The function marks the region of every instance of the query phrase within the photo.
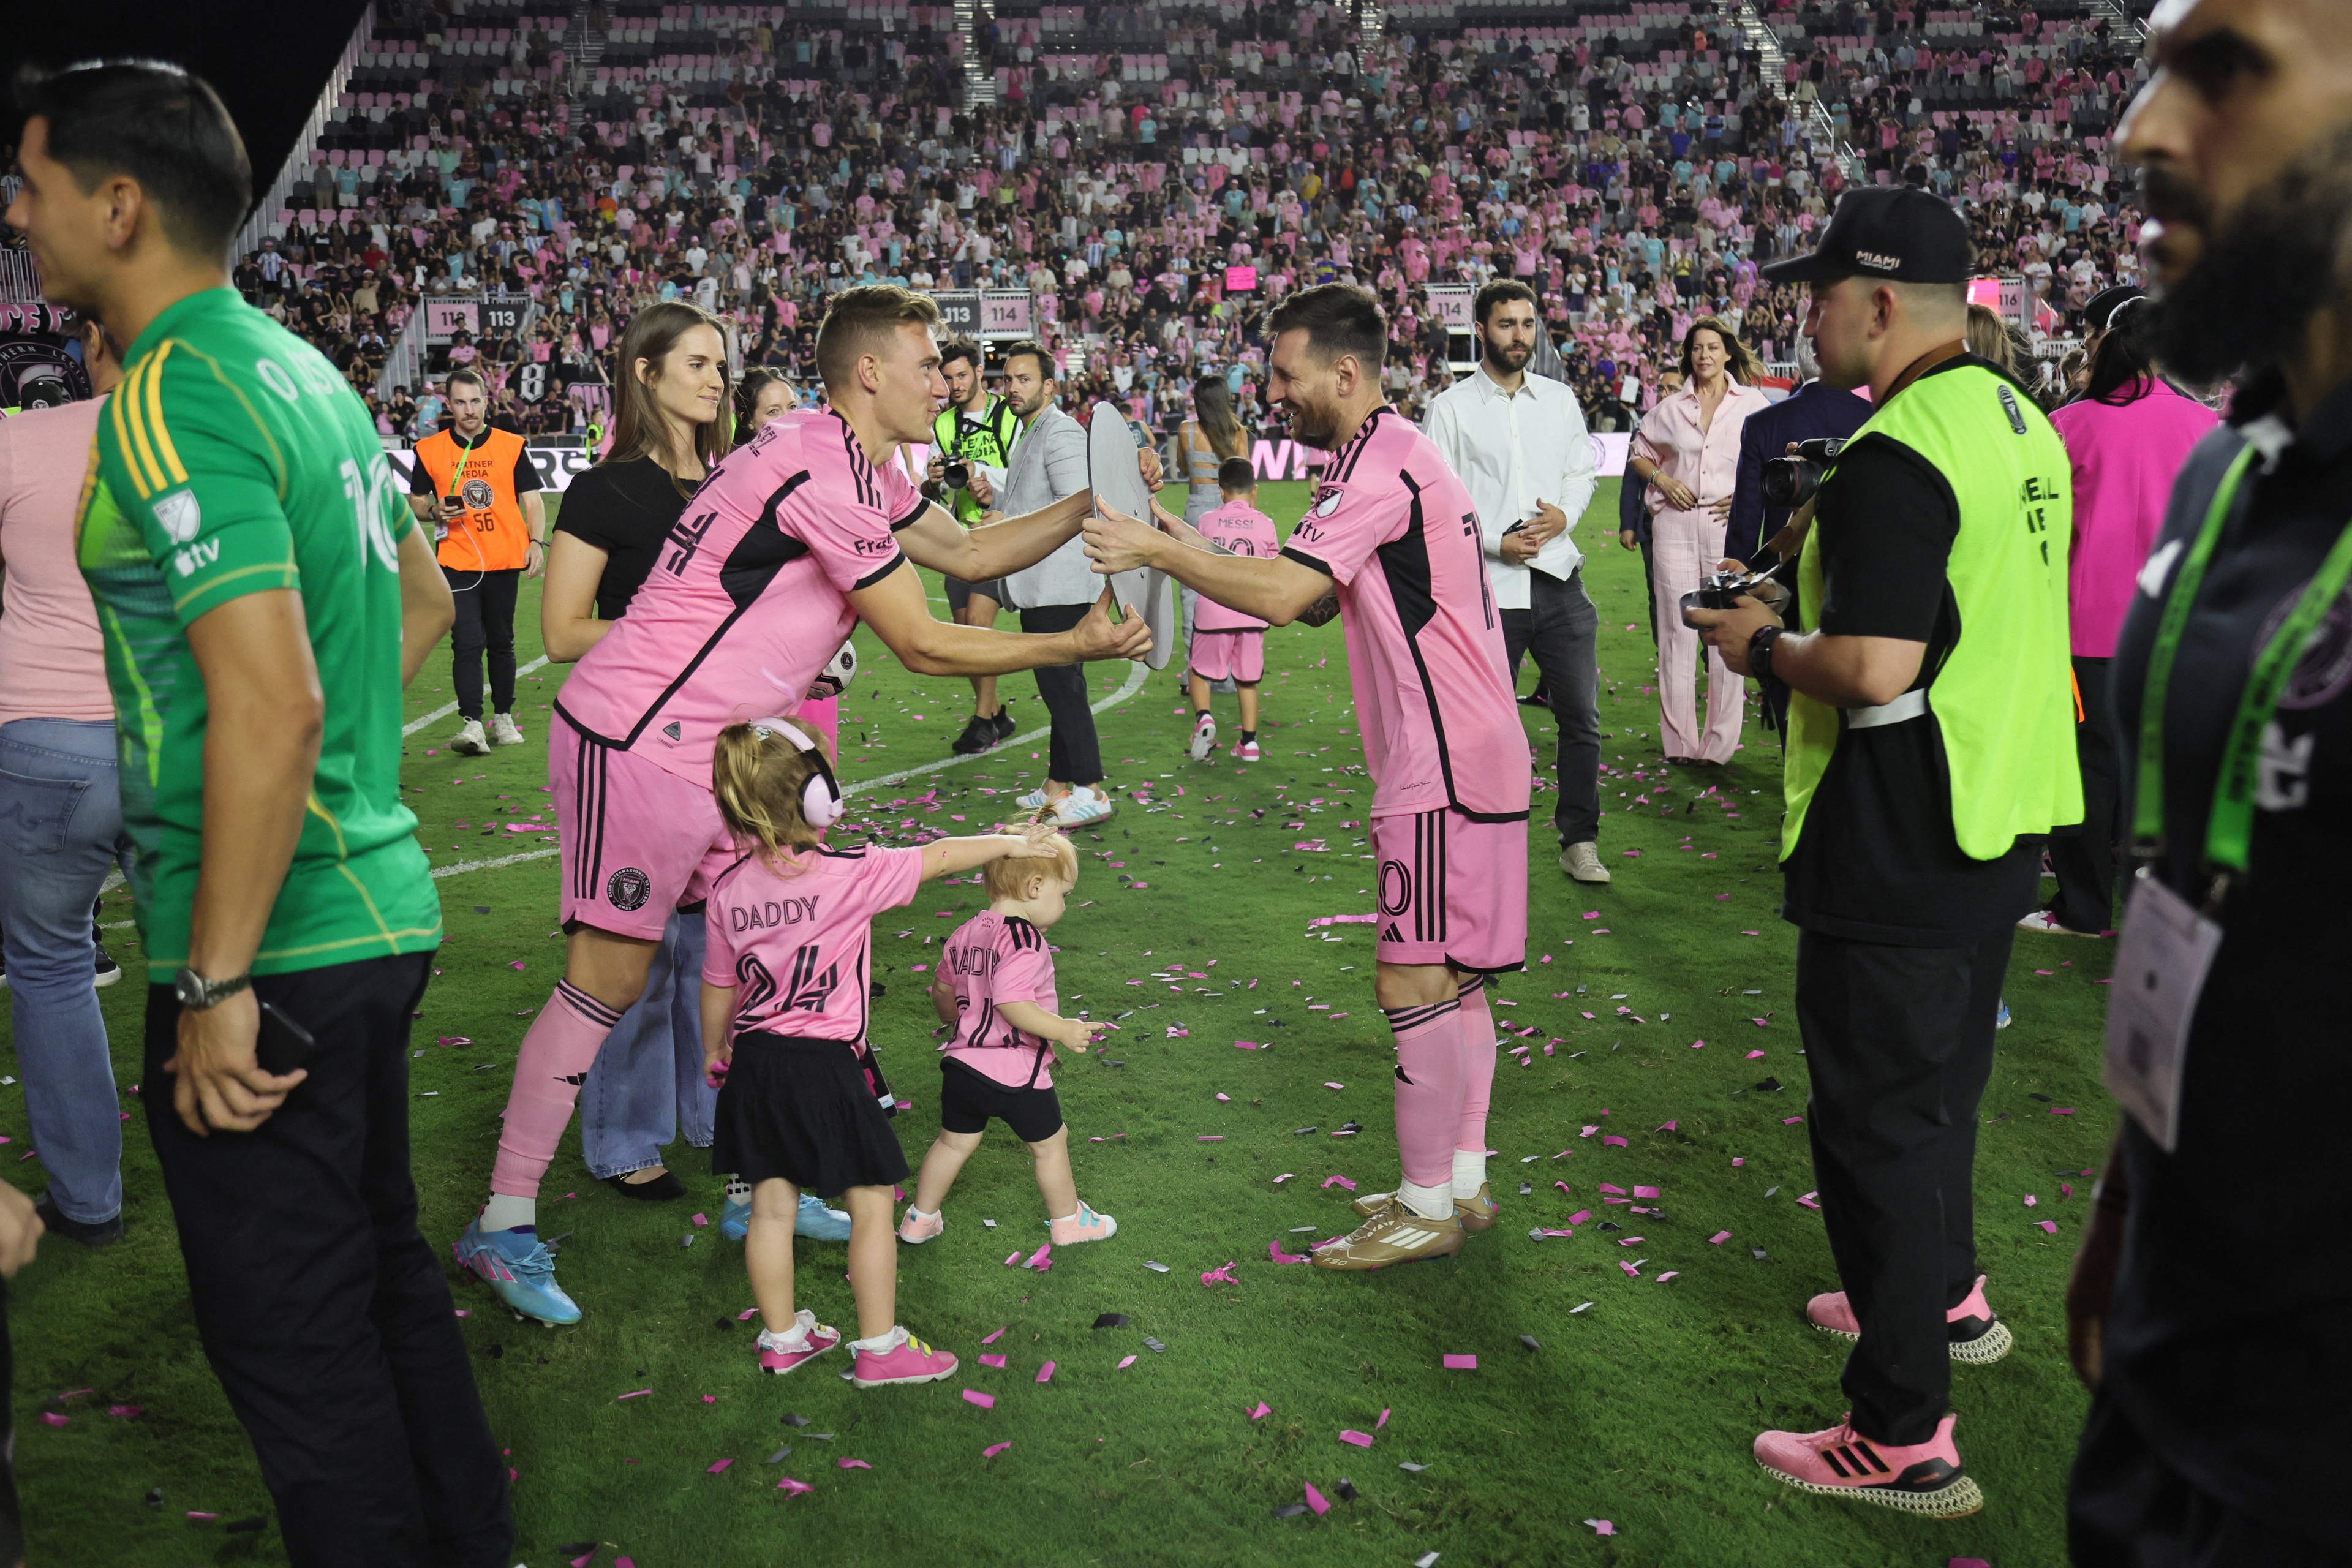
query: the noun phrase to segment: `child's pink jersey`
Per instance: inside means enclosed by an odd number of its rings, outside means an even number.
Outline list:
[[[1030,1002],[1049,1014],[1059,1014],[1053,962],[1043,932],[1024,919],[984,910],[961,925],[948,940],[940,965],[951,978],[960,1012],[954,1037],[941,1048],[971,1068],[1007,1087],[1052,1087],[1051,1068],[1056,1058],[1052,1046],[1003,1022],[996,1008],[1007,1002]]]
[[[1203,515],[1196,526],[1208,540],[1237,555],[1270,559],[1280,549],[1272,520],[1244,500],[1227,501]],[[1206,632],[1265,630],[1267,623],[1203,597],[1199,600],[1195,615],[1195,630]]]
[[[870,992],[870,926],[877,913],[909,903],[921,883],[922,851],[919,848],[818,848],[795,857],[796,874],[780,876],[756,856],[747,857],[718,878],[708,899],[705,915],[708,943],[701,978],[712,985],[737,987],[735,1027],[789,1037],[861,1042],[866,1036]]]
[[[1482,551],[1477,516],[1465,489],[1436,447],[1419,429],[1384,405],[1331,455],[1326,478],[1281,553],[1331,577],[1338,586],[1351,679],[1374,795],[1370,815],[1377,817],[1454,808],[1484,822],[1525,818],[1529,809],[1531,777],[1528,742],[1506,666],[1504,640]]]
[[[845,422],[830,411],[800,411],[776,417],[712,470],[679,518],[627,614],[580,660],[557,701],[571,722],[604,745],[633,752],[708,790],[717,732],[730,723],[794,713],[813,679],[857,624],[847,594],[880,581],[905,562],[895,536],[928,507],[896,463],[871,464]]]

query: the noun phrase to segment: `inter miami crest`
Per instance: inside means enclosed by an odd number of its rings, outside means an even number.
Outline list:
[[[624,911],[635,911],[646,903],[650,894],[650,879],[646,872],[637,868],[630,867],[615,870],[608,879],[606,887],[607,900],[615,908]]]

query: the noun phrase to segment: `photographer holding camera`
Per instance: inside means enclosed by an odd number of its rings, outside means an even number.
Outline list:
[[[1807,1124],[1829,1238],[1845,1290],[1813,1298],[1805,1310],[1814,1327],[1857,1341],[1843,1376],[1851,1415],[1822,1432],[1765,1432],[1754,1446],[1759,1462],[1795,1487],[1935,1517],[1958,1517],[1983,1505],[1953,1446],[1949,1363],[1997,1361],[2011,1342],[1976,1273],[1971,1187],[1977,1106],[1991,1068],[1996,1008],[2017,921],[2034,902],[2042,836],[2082,816],[2069,673],[2066,578],[2072,513],[2067,453],[2025,387],[1964,349],[1965,289],[1973,258],[1967,223],[1926,191],[1894,185],[1847,193],[1814,252],[1766,268],[1771,280],[1810,283],[1807,331],[1831,385],[1871,388],[1873,414],[1825,469],[1797,569],[1800,625],[1790,628],[1753,596],[1687,616],[1735,670],[1789,686],[1783,917],[1800,927],[1796,1004],[1812,1086]]]
[[[958,521],[968,527],[977,524],[995,499],[992,478],[1002,480],[1020,428],[1009,404],[987,392],[981,349],[970,341],[956,338],[941,343],[941,372],[950,388],[949,404],[934,418],[935,442],[928,470],[926,489],[934,499],[950,505]],[[1013,721],[998,696],[995,676],[971,677],[976,712],[950,748],[958,754],[973,754],[992,747],[1013,734]],[[944,580],[950,615],[959,624],[993,627],[1003,595],[1000,581],[971,584],[950,577]]]

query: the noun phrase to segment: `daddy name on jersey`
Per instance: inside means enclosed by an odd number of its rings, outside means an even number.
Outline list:
[[[960,1014],[953,1037],[940,1048],[968,1067],[1007,1087],[1051,1088],[1055,1054],[1051,1046],[1005,1022],[997,1010],[1005,1002],[1030,1002],[1050,1014],[1059,1014],[1054,964],[1043,933],[1026,919],[983,910],[949,937],[940,966],[950,977]]]
[[[921,849],[821,847],[795,856],[783,875],[756,856],[748,857],[717,879],[704,910],[708,942],[701,978],[712,985],[735,987],[735,1027],[785,1037],[860,1042],[866,1036],[870,992],[870,924],[877,913],[908,903],[921,884]]]
[[[1377,816],[1424,812],[1451,805],[1482,820],[1508,820],[1528,815],[1532,777],[1472,501],[1436,447],[1415,426],[1384,405],[1331,456],[1328,476],[1281,553],[1331,577],[1338,585],[1351,681],[1375,794],[1370,815]]]
[[[795,712],[814,678],[857,624],[846,595],[879,581],[905,562],[895,537],[929,506],[894,462],[869,462],[845,422],[830,411],[808,410],[778,416],[712,469],[680,516],[626,615],[581,659],[558,700],[566,717],[588,734],[708,787],[715,737],[728,723]]]

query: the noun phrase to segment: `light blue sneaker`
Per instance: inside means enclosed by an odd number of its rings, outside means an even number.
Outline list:
[[[845,1241],[850,1234],[850,1221],[846,1212],[829,1208],[820,1199],[804,1192],[800,1198],[794,1234],[816,1241]],[[732,1241],[745,1240],[752,1210],[749,1186],[730,1182],[719,1224],[722,1235]]]
[[[518,1314],[551,1325],[568,1325],[580,1321],[581,1310],[555,1281],[553,1255],[531,1227],[483,1232],[478,1215],[451,1247],[458,1267],[472,1271],[487,1283],[508,1308]]]
[[[830,1209],[819,1197],[804,1193],[800,1197],[795,1226],[795,1236],[827,1242],[845,1241],[849,1237],[851,1230],[850,1217],[845,1211]]]
[[[1046,804],[1047,797],[1045,787],[1041,785],[1036,789],[1030,791],[1016,798],[1016,805],[1024,810],[1034,811],[1040,809]]]
[[[2004,1029],[2010,1026],[2012,1021],[2011,1016],[2004,998],[2000,1003],[1996,1021],[1996,1029]]]

